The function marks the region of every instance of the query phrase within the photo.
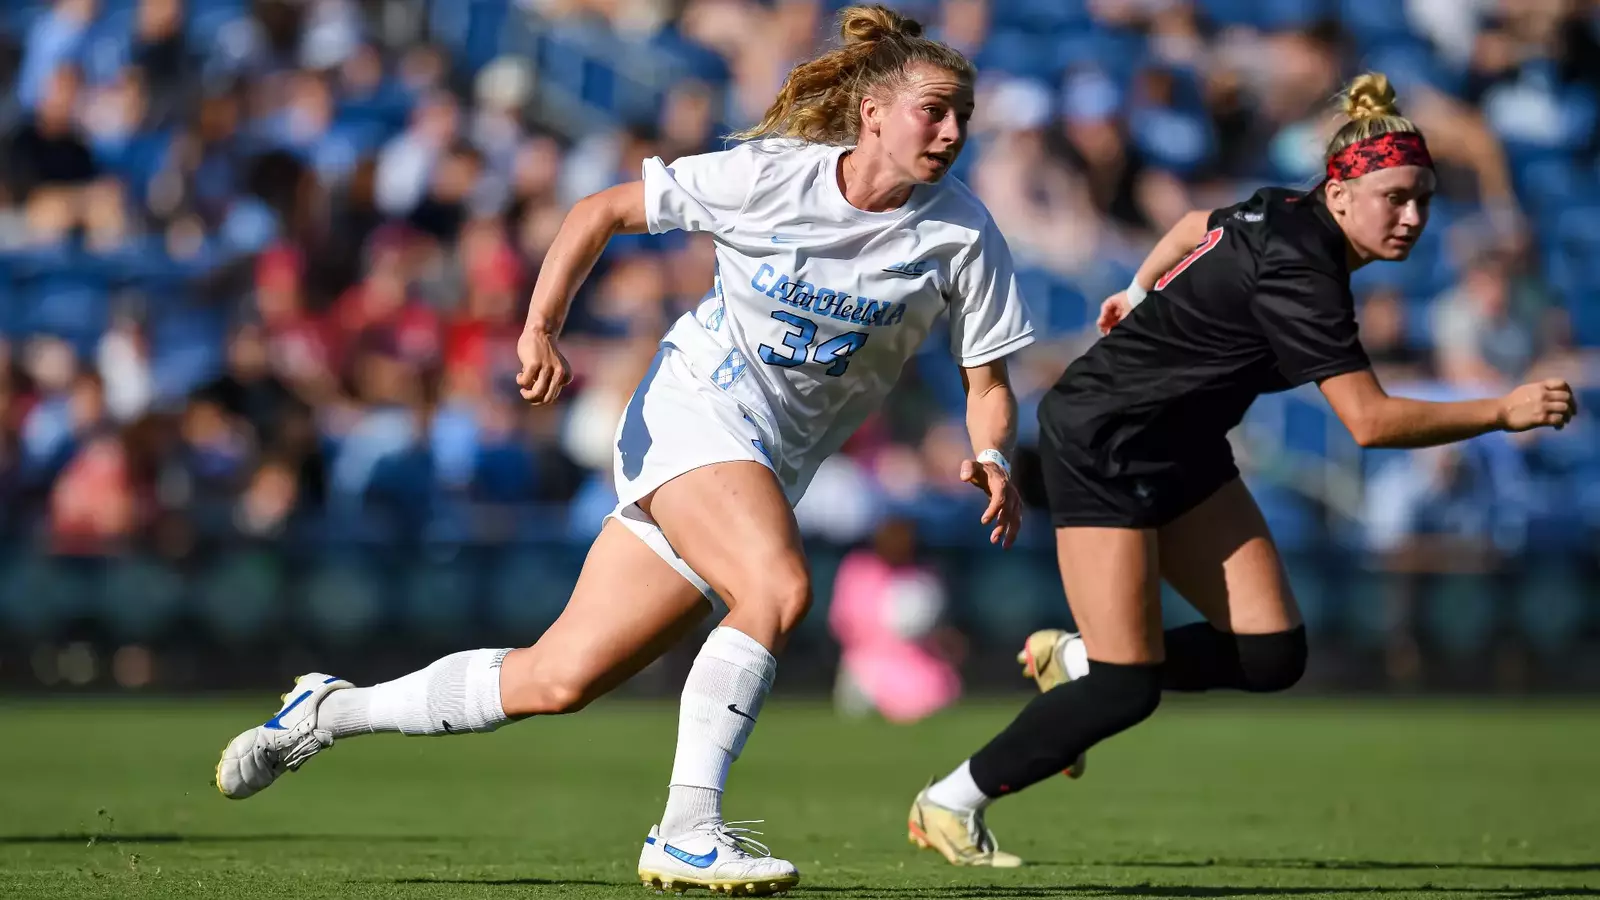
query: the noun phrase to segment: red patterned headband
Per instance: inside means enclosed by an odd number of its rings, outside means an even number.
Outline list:
[[[1394,167],[1411,165],[1432,168],[1433,163],[1422,134],[1414,132],[1390,132],[1354,142],[1333,156],[1327,164],[1327,177],[1331,180],[1351,180],[1372,172]]]

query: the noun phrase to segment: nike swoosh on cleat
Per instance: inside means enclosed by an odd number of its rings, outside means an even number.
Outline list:
[[[307,690],[298,695],[294,700],[265,723],[263,727],[275,730],[284,730],[285,726],[281,722],[282,717],[294,709],[314,692]]]
[[[718,850],[714,848],[706,854],[694,855],[674,847],[669,844],[663,843],[662,848],[664,852],[689,865],[700,869],[709,868],[716,860]]]
[[[736,704],[731,703],[726,707],[730,711],[753,722],[756,721],[754,717],[740,710],[736,706]]]
[[[450,723],[446,720],[441,720],[444,731],[448,734],[454,734],[459,733],[451,729]]]

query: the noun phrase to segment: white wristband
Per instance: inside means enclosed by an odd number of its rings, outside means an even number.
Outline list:
[[[1129,301],[1130,308],[1135,307],[1145,300],[1148,294],[1147,290],[1140,285],[1135,277],[1125,291]]]
[[[1007,459],[1000,451],[993,449],[987,449],[977,454],[976,461],[980,463],[991,463],[997,466],[1009,480],[1011,476],[1011,467]]]

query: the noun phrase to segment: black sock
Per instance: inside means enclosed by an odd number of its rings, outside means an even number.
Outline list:
[[[1159,665],[1125,665],[1090,661],[1090,674],[1059,686],[1034,698],[1009,726],[970,759],[970,770],[976,786],[991,798],[1013,793],[1063,771],[1083,752],[1100,741],[1136,725],[1153,713],[1160,701],[1161,677]]]
[[[1218,630],[1208,623],[1202,622],[1165,631],[1166,662],[1163,667],[1162,689],[1183,692],[1203,691],[1222,688],[1258,692],[1281,691],[1293,686],[1304,672],[1307,656],[1306,632],[1303,626],[1284,632],[1250,635],[1238,635]]]

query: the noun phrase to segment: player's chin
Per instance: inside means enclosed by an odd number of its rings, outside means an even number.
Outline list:
[[[921,183],[936,183],[948,174],[954,161],[953,157],[929,154],[925,154],[919,159],[915,174]]]
[[[1415,238],[1410,239],[1390,238],[1385,241],[1382,248],[1382,259],[1386,261],[1403,261],[1408,259],[1416,244]]]

